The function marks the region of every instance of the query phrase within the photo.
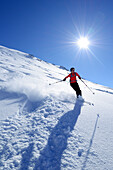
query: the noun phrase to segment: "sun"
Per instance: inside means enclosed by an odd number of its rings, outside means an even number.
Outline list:
[[[88,49],[88,47],[90,43],[87,37],[79,37],[81,38],[77,41],[77,45],[78,45],[80,49]]]

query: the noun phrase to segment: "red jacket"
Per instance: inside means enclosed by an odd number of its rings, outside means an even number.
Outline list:
[[[76,83],[77,82],[76,77],[77,75],[80,79],[81,78],[79,74],[76,72],[72,73],[69,74],[69,75],[64,78],[68,79],[66,78],[70,77],[70,83]]]

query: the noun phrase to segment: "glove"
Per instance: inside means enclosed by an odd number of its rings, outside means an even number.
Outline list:
[[[78,78],[81,79],[81,77]]]
[[[66,78],[64,78],[63,81],[66,81]]]

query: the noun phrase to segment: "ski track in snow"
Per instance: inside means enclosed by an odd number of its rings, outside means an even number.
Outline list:
[[[68,83],[64,82],[55,85],[49,86],[49,83],[53,83],[62,79],[69,73],[65,70],[59,68],[61,67],[47,63],[28,54],[13,50],[0,46],[0,55],[1,59],[0,64],[1,75],[0,76],[0,170],[74,170],[112,170],[113,166],[112,162],[113,154],[111,153],[113,140],[112,133],[112,119],[113,121],[112,111],[113,89],[108,88],[85,81],[95,92],[97,94],[93,96],[83,84],[79,80],[80,87],[82,88],[83,94],[87,99],[83,102],[76,100],[74,92],[70,87]]]

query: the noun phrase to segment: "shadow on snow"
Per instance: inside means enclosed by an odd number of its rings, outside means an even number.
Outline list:
[[[99,116],[99,114],[97,114],[97,118],[95,124],[93,133],[91,138],[90,141],[88,149],[86,153],[85,159],[83,163],[83,165],[81,169],[81,170],[85,170],[87,161],[88,159],[89,153],[90,155],[90,150],[92,146],[94,137],[96,130]]]
[[[113,92],[108,91],[108,90],[96,89],[97,91],[104,92],[109,94],[113,94]]]
[[[64,150],[66,149],[67,145],[67,140],[71,131],[73,130],[77,121],[78,117],[79,116],[81,112],[81,108],[83,104],[83,102],[79,103],[78,100],[75,105],[73,110],[68,112],[62,116],[58,123],[54,128],[51,133],[48,139],[48,142],[44,149],[41,151],[40,156],[36,162],[34,169],[35,170],[60,170],[61,168],[61,158]]]
[[[21,167],[19,170],[28,170],[30,164],[31,162],[30,161],[31,157],[32,159],[33,153],[32,154],[33,150],[34,143],[30,143],[28,147],[27,148],[22,150],[22,154]]]

